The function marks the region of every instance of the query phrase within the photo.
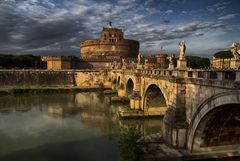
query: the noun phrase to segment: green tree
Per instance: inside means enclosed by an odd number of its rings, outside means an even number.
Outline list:
[[[229,58],[233,58],[233,56],[230,50],[226,50],[228,51],[220,51],[214,54],[214,57],[217,58],[223,58],[221,59]]]
[[[127,128],[121,128],[120,138],[119,141],[118,145],[120,154],[120,157],[121,161],[136,161],[139,159],[141,152],[142,154],[142,149],[139,143],[136,142],[141,138],[142,134],[140,130],[140,129],[135,126],[130,126]]]
[[[197,56],[186,56],[187,62],[187,66],[194,69],[206,68],[210,66],[210,60],[208,58],[204,58]]]
[[[26,55],[0,55],[0,67],[3,68],[40,68],[42,63],[41,58],[40,56]]]

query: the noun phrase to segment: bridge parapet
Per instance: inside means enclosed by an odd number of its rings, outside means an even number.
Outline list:
[[[240,70],[198,70],[177,70],[159,69],[156,69],[152,70],[143,70],[137,71],[144,75],[152,75],[169,76],[173,76],[183,78],[196,78],[203,79],[201,78],[209,79],[228,80],[236,81],[240,81]]]
[[[117,69],[119,70],[115,70],[115,72],[123,74],[123,73],[129,75],[138,74],[142,76],[153,77],[159,76],[157,77],[171,77],[180,78],[203,79],[214,80],[225,81],[229,81],[236,82],[240,81],[240,70],[202,70],[198,69],[194,70],[193,69],[185,70],[177,70],[159,69],[155,69],[151,70],[147,69],[125,70]]]

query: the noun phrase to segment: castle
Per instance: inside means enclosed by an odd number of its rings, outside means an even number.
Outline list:
[[[80,57],[84,60],[104,59],[105,60],[118,60],[122,58],[136,58],[139,52],[139,42],[135,40],[127,39],[124,38],[124,34],[121,29],[116,28],[112,28],[111,21],[106,29],[104,26],[101,32],[100,38],[99,39],[95,39],[87,40],[80,42]]]
[[[47,62],[47,68],[51,70],[71,69],[76,68],[74,69],[87,68],[110,68],[113,61],[120,63],[122,59],[136,59],[138,55],[139,51],[139,42],[135,40],[127,39],[124,38],[124,34],[122,30],[117,28],[113,28],[110,21],[108,27],[103,27],[99,39],[93,39],[87,40],[80,42],[80,57],[78,58],[70,56],[42,56],[42,60]]]

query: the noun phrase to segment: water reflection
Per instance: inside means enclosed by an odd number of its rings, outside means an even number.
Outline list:
[[[120,127],[132,124],[140,126],[144,133],[147,134],[161,131],[161,119],[141,120],[119,120],[116,113],[116,105],[109,105],[107,100],[109,99],[102,94],[90,92],[92,93],[78,93],[76,94],[70,93],[23,95],[10,95],[0,96],[0,160],[31,160],[31,156],[36,160],[92,160],[118,160],[117,143]]]

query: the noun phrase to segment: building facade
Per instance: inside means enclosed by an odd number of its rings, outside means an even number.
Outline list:
[[[231,59],[216,58],[213,58],[212,63],[212,68],[217,69],[227,69],[231,68]]]
[[[77,58],[73,56],[42,56],[42,61],[47,62],[47,69],[50,70],[58,70],[67,69],[71,69],[75,68],[75,63],[76,65]]]

